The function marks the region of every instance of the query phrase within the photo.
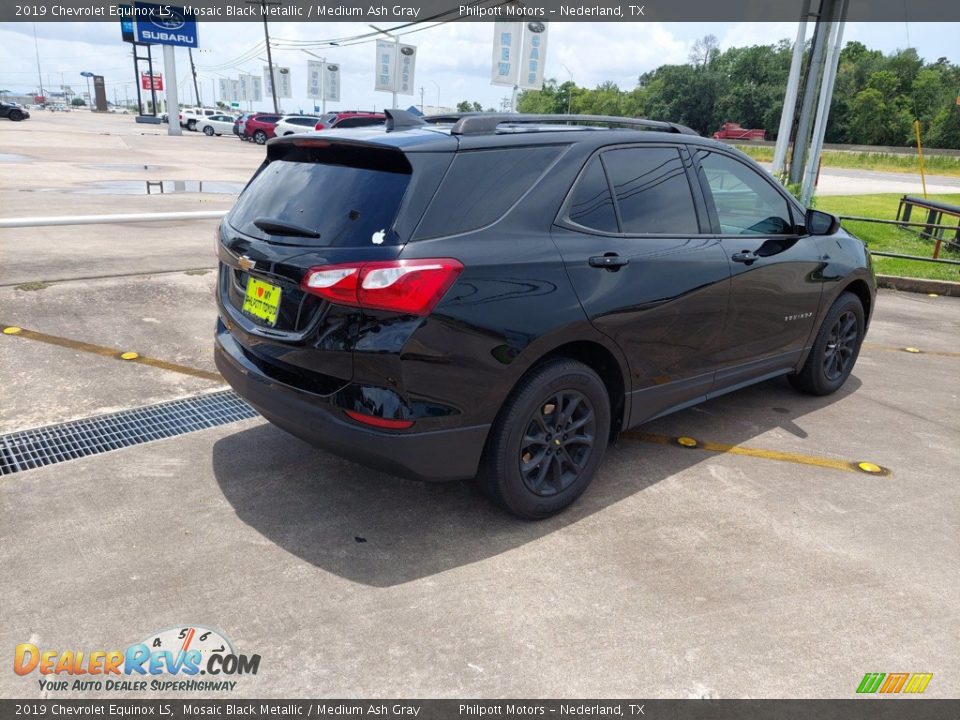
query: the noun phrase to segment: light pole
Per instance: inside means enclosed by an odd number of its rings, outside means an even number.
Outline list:
[[[89,108],[93,112],[93,104],[91,95],[90,90],[90,78],[93,77],[94,73],[87,71],[82,71],[80,74],[86,79],[87,89],[87,97]]]
[[[325,116],[326,112],[326,90],[325,86],[326,72],[326,58],[304,49],[301,50],[303,52],[313,57],[320,59],[322,63],[320,77],[320,92],[322,107],[321,111]],[[314,100],[314,107],[316,106],[315,99]]]
[[[567,66],[561,63],[561,66],[567,71],[570,78],[571,87],[568,90],[568,100],[567,115],[571,114],[571,109],[572,93],[574,82],[573,75]]]
[[[437,90],[437,100],[436,113],[439,114],[441,113],[440,106],[440,88],[439,84],[435,81],[431,81],[435,86]]]
[[[271,83],[271,87],[274,110],[275,114],[280,114],[279,108],[274,71],[273,67],[266,8],[268,4],[279,6],[280,2],[269,2],[266,0],[244,0],[249,4],[257,4],[261,6],[261,11],[263,20],[266,48],[267,59]]]
[[[393,39],[394,43],[393,73],[392,86],[392,108],[397,108],[397,75],[399,68],[400,61],[399,56],[399,37],[374,25],[369,24],[370,27],[380,33]]]

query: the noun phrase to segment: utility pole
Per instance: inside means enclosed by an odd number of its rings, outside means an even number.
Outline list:
[[[44,107],[46,106],[46,98],[44,92],[42,81],[42,77],[36,28],[36,23],[33,23],[33,31],[35,43],[36,59],[38,74],[39,92],[42,99],[41,102]]]
[[[801,202],[805,205],[810,205],[819,168],[821,154],[835,82],[848,4],[848,0],[838,0],[837,11],[833,15],[829,33],[830,39],[827,51],[818,109],[809,154],[804,172],[801,193]]]
[[[201,99],[199,93],[198,83],[196,70],[192,54],[192,48],[188,48],[188,53],[190,62],[196,101],[198,107],[202,107]]]
[[[249,4],[258,4],[261,8],[261,14],[263,19],[267,58],[274,111],[275,115],[280,113],[275,78],[269,34],[267,15],[267,5],[279,5],[280,1],[270,2],[267,0],[244,0]]]
[[[421,86],[421,103],[420,110],[422,114],[425,114],[424,109],[424,88],[425,87]]]
[[[790,168],[790,182],[796,184],[802,181],[811,135],[814,113],[814,104],[817,97],[824,64],[824,59],[830,40],[832,23],[841,0],[821,0],[816,26],[814,32],[813,45],[806,75],[802,105],[798,122]]]
[[[796,108],[800,75],[805,42],[807,23],[811,0],[805,0],[794,46],[785,94],[771,172],[774,176],[779,178],[783,174]]]

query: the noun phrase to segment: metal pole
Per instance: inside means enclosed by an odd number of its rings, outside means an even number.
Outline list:
[[[813,45],[805,79],[803,96],[790,167],[790,182],[795,184],[802,181],[813,119],[814,107],[823,67],[823,58],[828,44],[829,26],[836,0],[821,0],[818,16],[813,37]]]
[[[137,96],[138,114],[142,116],[144,115],[143,108],[143,104],[141,92],[141,83],[139,70],[137,48],[136,44],[131,44],[133,56],[135,75],[135,85],[137,92]]]
[[[393,81],[392,104],[393,109],[397,108],[397,93],[400,58],[399,37],[394,36],[394,74]]]
[[[148,68],[150,79],[150,85],[152,104],[151,115],[155,117],[157,114],[157,102],[156,89],[154,79],[154,72],[152,62],[152,46],[147,43],[148,61]],[[172,120],[172,114],[179,114],[179,108],[177,105],[171,114],[168,106],[168,120]],[[169,73],[167,77],[168,85],[170,81]],[[175,76],[172,82],[176,82]],[[177,124],[179,128],[179,118]],[[168,122],[170,126],[173,122]]]
[[[196,70],[192,54],[192,48],[188,48],[188,54],[190,62],[196,101],[197,107],[202,107],[202,103],[200,97],[198,83]]]
[[[842,42],[846,9],[848,0],[839,0],[835,17],[836,21],[830,23],[829,31],[830,43],[827,52],[818,108],[809,155],[804,172],[801,200],[807,207],[811,201],[817,176],[834,87]]]
[[[170,222],[220,218],[226,214],[227,210],[208,210],[206,211],[197,211],[121,214],[60,216],[42,216],[11,218],[0,218],[0,228],[15,228],[53,226],[98,224],[119,224],[139,222]]]
[[[36,23],[33,23],[33,31],[35,43],[36,60],[38,73],[39,91],[42,99],[41,102],[44,107],[46,107],[46,99],[42,82],[42,75],[39,54],[39,50],[36,29]]]
[[[266,0],[261,0],[261,5],[262,9],[267,58],[271,83],[271,87],[274,110],[275,115],[280,113],[277,96],[276,81],[272,59],[266,10]]]
[[[89,77],[86,77],[87,91],[87,96],[88,108],[92,111],[93,106],[92,97],[90,91],[90,82]]]
[[[794,46],[785,94],[772,167],[772,174],[778,178],[783,172],[790,138],[790,133],[795,115],[806,32],[810,4],[810,0],[805,0],[804,6]]]
[[[179,104],[177,92],[175,57],[174,47],[170,45],[163,45],[164,67],[168,80],[166,87],[166,92],[168,119],[168,135],[174,136],[178,136],[182,134],[182,130],[180,124],[179,119],[172,116],[179,115]]]
[[[326,115],[326,102],[325,79],[327,69],[326,58],[322,56],[321,60],[322,64],[321,71],[321,84],[320,86],[321,94],[322,114]]]

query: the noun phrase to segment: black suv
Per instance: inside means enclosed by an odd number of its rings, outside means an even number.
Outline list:
[[[569,504],[587,487],[616,432],[747,385],[785,374],[803,392],[823,395],[837,390],[852,372],[877,294],[869,254],[831,215],[803,208],[746,155],[676,124],[627,118],[477,114],[423,121],[401,111],[389,111],[385,126],[279,138],[267,144],[267,157],[218,230],[219,274],[216,362],[225,379],[272,423],[318,446],[389,473],[428,481],[475,478],[486,495],[526,519],[550,516]]]

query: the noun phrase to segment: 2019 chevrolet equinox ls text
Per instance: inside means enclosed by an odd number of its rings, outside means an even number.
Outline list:
[[[306,441],[382,471],[420,480],[474,479],[485,494],[521,518],[542,518],[562,510],[586,489],[618,431],[765,379],[785,374],[800,391],[824,396],[840,388],[853,368],[874,306],[876,283],[866,247],[825,213],[804,209],[745,154],[676,124],[623,118],[477,114],[421,120],[390,110],[385,126],[276,139],[267,144],[267,157],[217,231],[219,269],[216,362],[226,380],[268,420]]]

